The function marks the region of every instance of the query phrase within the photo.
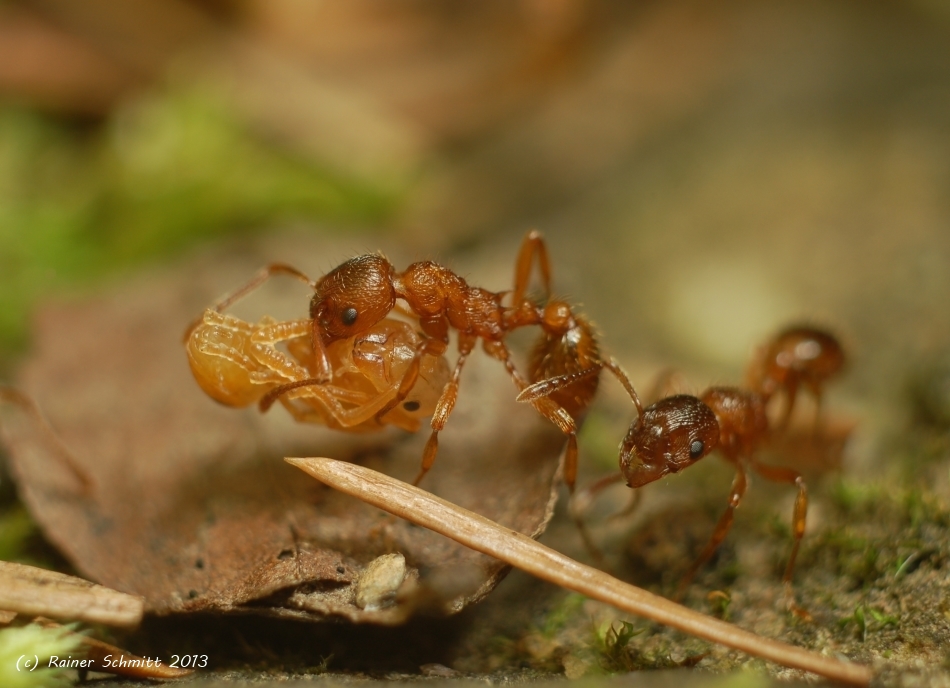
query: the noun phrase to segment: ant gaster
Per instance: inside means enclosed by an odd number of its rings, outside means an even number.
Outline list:
[[[747,372],[747,380],[750,387],[770,399],[779,391],[785,391],[786,402],[779,427],[786,427],[796,402],[798,388],[803,387],[815,397],[816,415],[816,424],[819,418],[823,384],[839,373],[844,366],[845,356],[842,346],[834,336],[826,331],[811,326],[799,325],[786,328],[780,332],[765,346],[760,349]]]

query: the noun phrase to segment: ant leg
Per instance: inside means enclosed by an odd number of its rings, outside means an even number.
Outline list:
[[[586,526],[583,517],[593,501],[600,492],[614,484],[624,481],[621,473],[615,473],[606,476],[587,486],[571,495],[568,504],[568,511],[578,530],[585,547],[592,558],[602,567],[605,562],[602,551],[595,544]],[[630,507],[625,507],[622,511],[609,517],[612,519],[628,511]],[[638,499],[639,491],[633,491]]]
[[[439,358],[447,348],[447,343],[437,339],[425,339],[417,349],[405,373],[395,394],[376,414],[377,419],[380,419],[395,407],[402,403],[415,386],[419,375],[423,356],[429,355]]]
[[[542,234],[537,230],[530,230],[522,242],[516,261],[514,288],[512,294],[512,307],[516,308],[522,302],[529,283],[533,258],[537,255],[543,283],[545,300],[550,297],[551,272],[549,256]]]
[[[378,417],[379,409],[389,401],[389,395],[370,397],[364,393],[358,393],[331,385],[293,383],[285,386],[285,390],[278,396],[281,403],[297,421],[322,423],[330,427],[345,429],[354,427]],[[305,410],[291,403],[295,399],[299,399],[310,408]],[[319,413],[317,405],[322,408],[325,413]],[[350,408],[344,407],[345,402]]]
[[[57,455],[80,483],[81,487],[80,494],[89,494],[94,486],[94,481],[90,475],[80,464],[58,436],[35,402],[29,396],[18,390],[4,385],[0,385],[0,399],[4,400],[19,407],[28,413],[50,439]]]
[[[798,489],[793,511],[792,528],[793,545],[783,577],[789,609],[798,616],[810,617],[807,611],[800,609],[795,603],[791,588],[792,577],[794,566],[805,530],[808,504],[807,486],[799,473],[791,469],[753,462],[752,467],[761,476],[774,482],[780,482],[795,485]]]
[[[797,381],[793,378],[788,382],[786,389],[786,407],[784,408],[782,417],[777,427],[778,430],[785,430],[789,424],[797,397],[798,385]]]
[[[611,357],[606,361],[602,361],[591,367],[582,371],[564,374],[536,382],[522,389],[516,399],[520,402],[532,402],[548,396],[581,380],[599,373],[601,369],[605,368],[612,373],[626,390],[637,409],[639,415],[643,414],[643,407],[638,394],[629,379],[626,373],[616,360]]]
[[[530,385],[524,377],[519,373],[511,359],[509,350],[502,341],[484,343],[485,352],[503,362],[507,371],[520,391],[517,400],[531,403],[538,412],[557,426],[567,437],[567,444],[565,452],[563,479],[571,494],[573,494],[576,482],[578,455],[577,433],[578,429],[575,419],[564,409],[546,396],[554,391],[577,380],[597,373],[601,369],[599,365],[578,373],[562,375]],[[553,388],[545,389],[545,383],[551,383]]]
[[[438,434],[443,428],[457,401],[459,382],[462,369],[473,347],[474,338],[459,336],[459,356],[449,382],[445,386],[437,404],[431,420],[431,427],[432,431],[424,449],[422,461],[419,473],[412,484],[417,485],[431,468],[435,460],[438,449]]]
[[[602,368],[602,363],[578,372],[567,373],[538,381],[522,387],[515,400],[523,403],[533,403],[544,398],[581,380],[597,375]],[[516,371],[517,379],[522,379]]]
[[[283,263],[274,263],[266,266],[257,272],[248,283],[221,298],[210,310],[220,313],[234,303],[258,288],[273,276],[282,274],[291,276],[308,284],[311,288],[315,288],[316,283],[297,269]],[[198,318],[190,324],[185,333],[183,340],[187,342],[194,329],[202,322],[202,318]]]
[[[735,463],[737,473],[732,485],[728,506],[720,518],[709,542],[679,583],[674,599],[679,602],[698,571],[711,557],[729,532],[733,523],[734,513],[746,491],[748,481],[742,462]]]
[[[258,288],[275,275],[288,275],[302,281],[312,288],[316,288],[316,282],[297,269],[282,263],[272,263],[259,270],[248,283],[223,297],[212,308],[219,313]]]

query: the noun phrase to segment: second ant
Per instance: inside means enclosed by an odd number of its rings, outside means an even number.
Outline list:
[[[708,543],[681,579],[675,598],[680,599],[700,568],[710,559],[731,529],[735,512],[746,492],[750,470],[771,481],[789,484],[797,489],[792,518],[792,549],[782,578],[788,590],[790,609],[804,615],[791,598],[790,588],[794,566],[805,530],[808,504],[807,487],[800,473],[792,469],[762,463],[754,456],[767,442],[774,429],[767,414],[767,403],[780,390],[785,389],[787,401],[778,429],[784,428],[791,413],[798,384],[805,385],[819,401],[824,384],[840,370],[844,361],[843,350],[834,335],[804,325],[783,330],[768,344],[753,365],[749,376],[758,388],[711,387],[697,397],[683,394],[666,397],[644,409],[637,393],[627,389],[638,413],[621,444],[619,458],[620,472],[607,477],[582,491],[578,496],[588,499],[609,485],[620,482],[635,490],[672,473],[678,473],[717,449],[736,471],[726,508],[719,520]],[[554,393],[572,381],[572,375],[561,375],[533,384],[519,395],[519,400],[525,401]]]

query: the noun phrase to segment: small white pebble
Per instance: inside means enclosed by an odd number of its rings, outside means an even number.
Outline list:
[[[420,670],[423,675],[433,677],[437,677],[450,678],[459,676],[459,673],[453,669],[444,665],[436,663],[429,663],[420,666]]]
[[[406,566],[405,557],[400,553],[381,555],[368,564],[359,579],[356,589],[356,603],[359,608],[369,611],[374,611],[390,606],[394,603],[395,595],[406,576]]]

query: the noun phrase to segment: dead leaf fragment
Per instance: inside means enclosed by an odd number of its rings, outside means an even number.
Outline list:
[[[296,239],[260,248],[258,260],[228,260],[219,255],[124,285],[96,300],[44,308],[37,316],[34,352],[21,371],[19,387],[33,398],[80,469],[91,477],[92,488],[84,492],[35,418],[16,405],[4,404],[1,424],[22,498],[45,533],[83,575],[115,589],[144,597],[146,611],[162,614],[185,612],[249,612],[309,619],[333,616],[356,622],[399,623],[413,603],[400,598],[394,608],[360,609],[353,593],[366,565],[383,554],[401,553],[411,576],[448,570],[476,570],[477,585],[443,605],[454,611],[488,593],[508,569],[503,564],[306,480],[282,461],[282,456],[319,453],[367,465],[408,480],[417,473],[427,432],[411,435],[396,430],[355,435],[295,423],[278,408],[266,414],[222,407],[205,396],[192,380],[180,338],[187,324],[222,293],[238,285],[266,261],[287,261],[316,276],[326,254],[347,257],[360,251]],[[515,403],[515,389],[502,366],[482,355],[472,355],[462,378],[458,405],[442,435],[438,460],[423,483],[428,489],[530,536],[541,533],[551,515],[556,494],[555,473],[563,436],[529,407]],[[277,280],[238,308],[238,314],[253,320],[266,313],[285,318],[306,314],[309,296],[300,284]],[[314,256],[313,264],[301,263],[300,256]],[[364,252],[368,240],[356,239]]]

